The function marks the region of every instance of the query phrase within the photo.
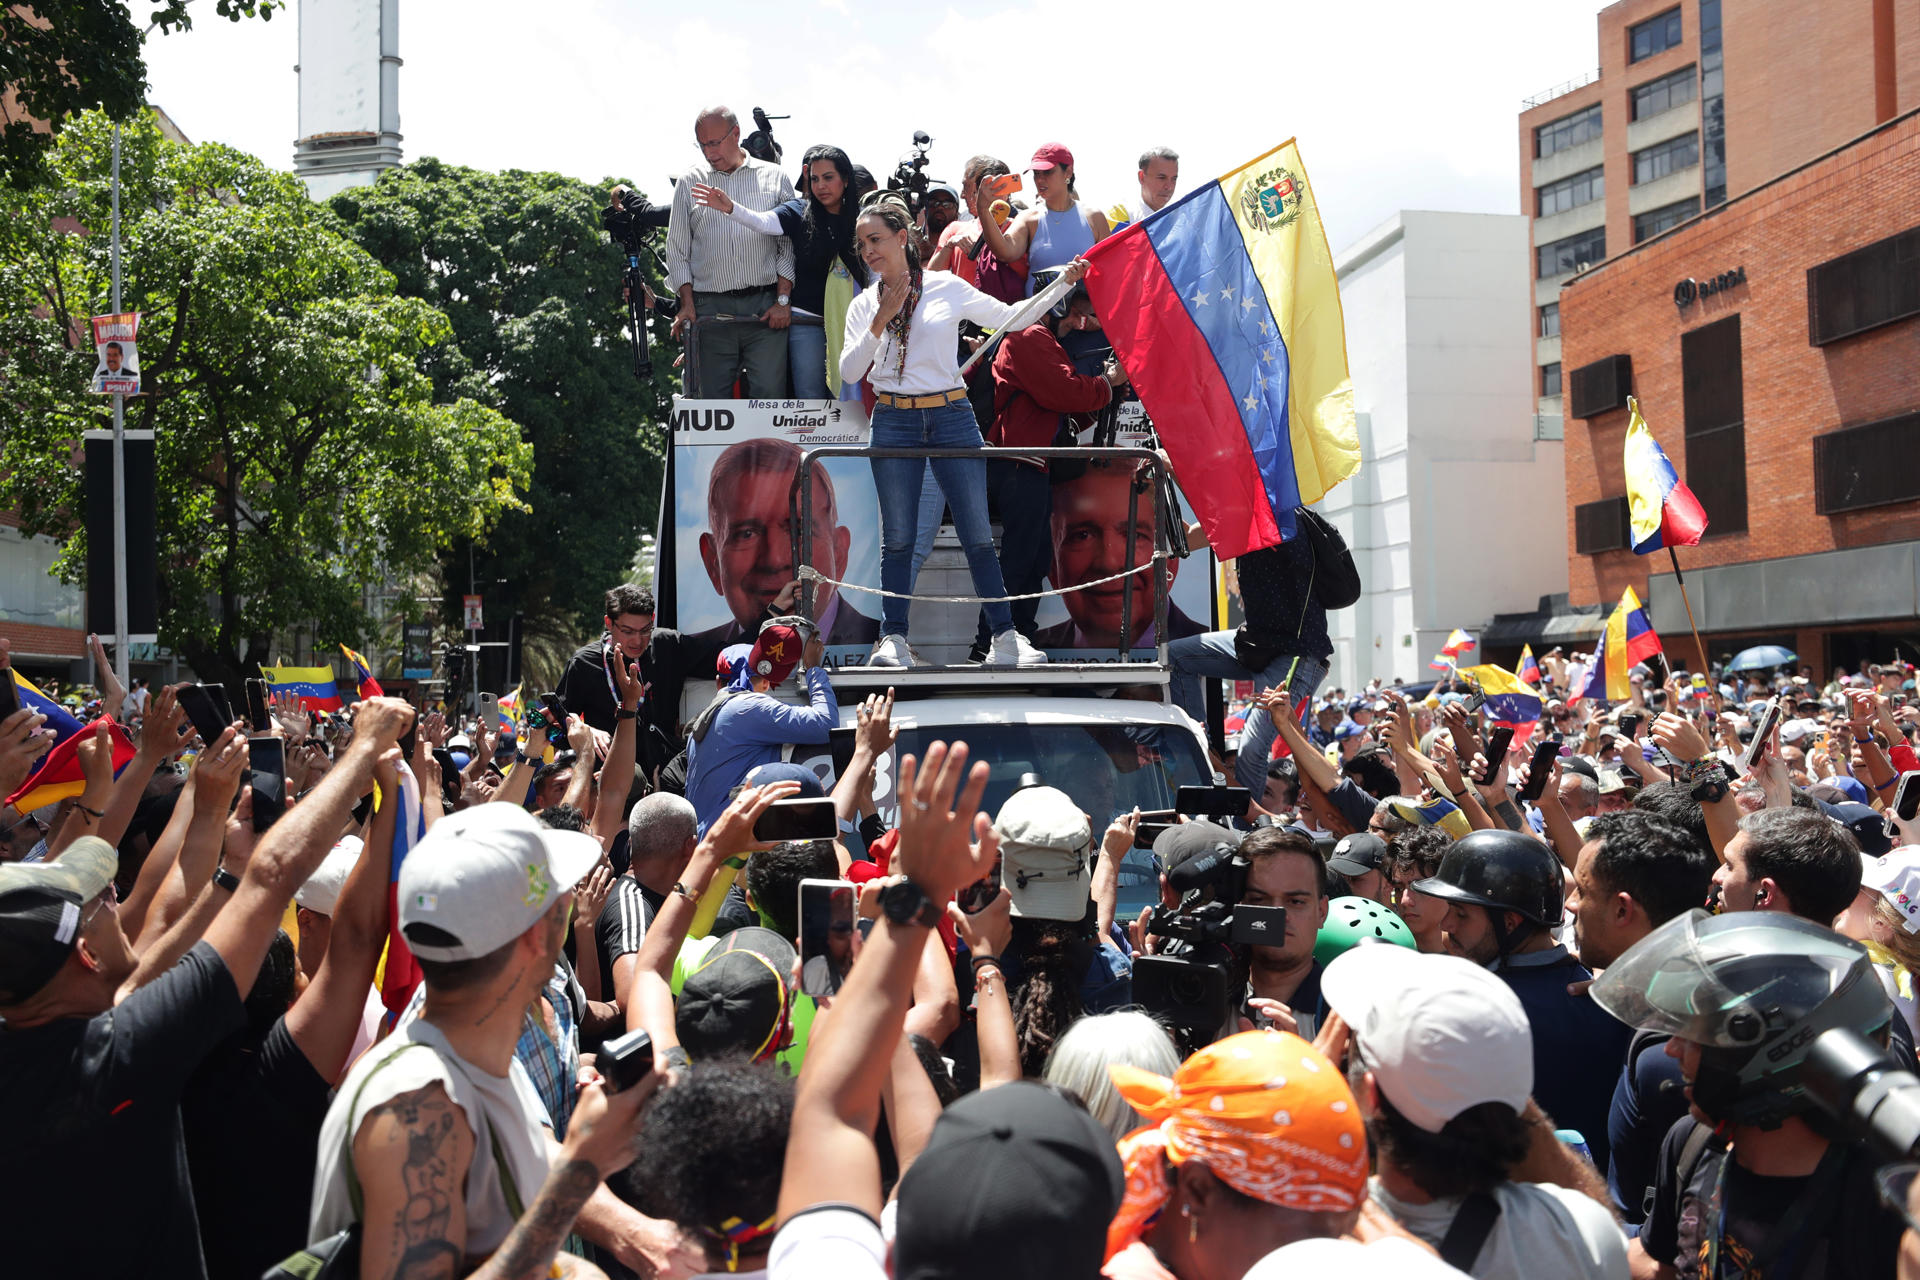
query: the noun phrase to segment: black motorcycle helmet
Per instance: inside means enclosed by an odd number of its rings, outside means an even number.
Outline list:
[[[1538,930],[1559,924],[1562,914],[1562,878],[1559,862],[1544,843],[1510,830],[1476,830],[1449,846],[1435,875],[1415,882],[1411,888],[1430,897],[1488,908],[1502,959]],[[1505,912],[1519,913],[1528,924],[1510,932],[1503,921]]]

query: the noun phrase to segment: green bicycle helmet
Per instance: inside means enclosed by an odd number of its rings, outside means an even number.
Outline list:
[[[1356,896],[1331,899],[1327,920],[1318,933],[1313,954],[1314,961],[1324,967],[1331,960],[1367,940],[1383,941],[1415,949],[1416,943],[1411,931],[1398,914],[1372,899]]]

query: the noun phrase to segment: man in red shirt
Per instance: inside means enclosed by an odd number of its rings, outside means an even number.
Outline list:
[[[1084,287],[1077,287],[1041,321],[1005,337],[993,357],[994,419],[986,443],[1003,448],[1052,446],[1066,417],[1089,415],[1107,406],[1115,388],[1126,384],[1127,374],[1111,359],[1102,375],[1080,375],[1061,343],[1060,333],[1095,325],[1093,307]],[[1034,456],[990,461],[989,492],[1002,524],[1000,560],[1007,593],[1016,596],[1040,590],[1051,559],[1051,490],[1046,460]],[[1030,639],[1036,634],[1037,600],[1016,600],[1011,607],[1015,629]],[[983,613],[979,647],[986,645]]]

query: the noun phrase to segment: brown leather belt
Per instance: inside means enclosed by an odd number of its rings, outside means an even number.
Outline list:
[[[956,389],[951,391],[920,396],[901,396],[883,392],[876,392],[877,403],[900,409],[930,409],[965,401],[968,393],[963,389]]]

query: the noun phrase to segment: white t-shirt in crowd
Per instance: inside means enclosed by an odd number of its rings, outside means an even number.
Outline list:
[[[1266,1255],[1244,1274],[1243,1280],[1301,1280],[1306,1277],[1345,1280],[1463,1280],[1463,1274],[1406,1239],[1388,1238],[1365,1244],[1346,1238],[1318,1238],[1295,1242]],[[1557,1274],[1550,1269],[1539,1274]]]
[[[1501,1211],[1470,1272],[1478,1280],[1529,1280],[1549,1274],[1569,1280],[1628,1280],[1626,1238],[1606,1208],[1577,1191],[1549,1184],[1508,1182],[1492,1190]],[[1376,1178],[1370,1182],[1370,1198],[1411,1234],[1438,1248],[1462,1203],[1458,1197],[1417,1204],[1396,1200]]]
[[[404,1024],[360,1059],[342,1082],[324,1121],[319,1139],[308,1240],[320,1240],[347,1228],[356,1220],[349,1193],[343,1147],[347,1133],[356,1133],[368,1113],[393,1097],[438,1081],[464,1113],[473,1135],[473,1157],[465,1176],[468,1255],[486,1255],[498,1248],[515,1221],[506,1200],[503,1180],[494,1157],[492,1140],[496,1137],[523,1206],[531,1204],[546,1179],[548,1168],[546,1110],[523,1066],[515,1059],[506,1077],[490,1075],[458,1056],[437,1028],[422,1018]]]
[[[996,330],[1015,314],[1016,307],[987,295],[949,272],[923,272],[921,295],[909,327],[904,373],[898,369],[898,348],[892,331],[875,338],[870,329],[878,311],[881,281],[877,279],[855,298],[848,310],[840,373],[845,383],[865,378],[876,391],[915,396],[951,391],[962,387],[956,355],[962,318]]]
[[[864,1212],[845,1205],[828,1204],[811,1208],[789,1219],[780,1229],[770,1254],[767,1274],[770,1280],[887,1280],[887,1245],[878,1222]]]

